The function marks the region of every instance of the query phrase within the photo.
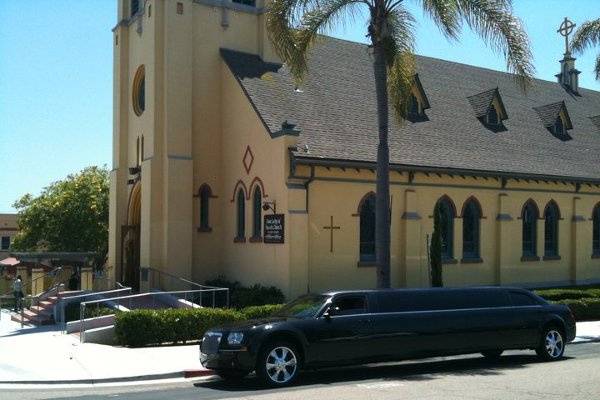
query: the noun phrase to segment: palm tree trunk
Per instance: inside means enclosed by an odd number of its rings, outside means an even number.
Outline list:
[[[374,73],[376,89],[376,101],[379,141],[377,153],[376,209],[376,223],[375,246],[377,265],[377,288],[390,288],[390,207],[389,184],[389,175],[388,114],[387,69],[384,51],[380,41],[375,40],[373,44],[374,56]]]

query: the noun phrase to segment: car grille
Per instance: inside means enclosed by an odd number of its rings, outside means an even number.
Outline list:
[[[214,354],[218,352],[219,345],[222,337],[222,333],[211,332],[207,332],[204,336],[202,341],[201,348],[202,353],[207,354]]]

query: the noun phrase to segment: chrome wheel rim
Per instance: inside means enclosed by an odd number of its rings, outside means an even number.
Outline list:
[[[297,365],[297,359],[293,351],[287,347],[276,347],[271,350],[266,359],[266,370],[267,374],[272,381],[276,383],[281,384],[289,382],[296,373]]]
[[[564,343],[561,334],[555,330],[551,330],[547,332],[545,339],[545,345],[547,353],[551,358],[557,358],[561,356],[564,347]]]

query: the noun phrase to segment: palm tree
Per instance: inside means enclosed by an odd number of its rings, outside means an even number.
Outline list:
[[[600,45],[600,18],[595,20],[587,21],[580,26],[575,33],[571,46],[574,53],[581,53],[589,47]],[[597,55],[595,66],[596,79],[600,81],[600,54]]]
[[[375,81],[377,118],[379,141],[377,153],[376,212],[376,240],[377,284],[379,288],[390,287],[390,225],[388,117],[390,99],[397,119],[401,122],[407,112],[407,101],[414,79],[414,18],[404,5],[409,0],[272,0],[267,11],[267,30],[276,52],[287,66],[297,83],[301,82],[307,72],[310,49],[321,33],[326,33],[338,24],[351,21],[363,11],[368,11],[368,29]],[[512,16],[511,0],[416,0],[435,22],[447,38],[456,40],[464,22],[495,50],[501,52],[506,58],[508,71],[513,73],[524,89],[529,83],[534,70],[528,38],[519,19]]]

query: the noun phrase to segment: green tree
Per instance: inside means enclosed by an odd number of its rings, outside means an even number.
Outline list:
[[[408,99],[415,74],[414,49],[414,18],[404,5],[409,0],[273,0],[267,9],[267,31],[277,53],[289,68],[297,83],[301,82],[307,72],[310,48],[316,41],[320,33],[325,33],[335,26],[356,19],[365,9],[368,14],[368,26],[367,33],[372,51],[373,68],[376,94],[376,115],[378,127],[379,143],[377,152],[376,211],[376,237],[377,287],[390,287],[390,232],[389,155],[388,138],[390,101],[397,119],[401,121],[406,115]],[[515,73],[518,81],[524,88],[529,84],[534,69],[532,65],[528,38],[519,19],[512,15],[511,0],[415,0],[434,21],[449,39],[457,39],[463,23],[469,26],[491,47],[505,56],[509,72]]]
[[[439,209],[437,206],[434,211],[434,227],[431,239],[430,248],[430,269],[431,283],[432,287],[443,287],[442,266],[442,241],[440,227],[440,214]]]
[[[587,21],[580,26],[575,33],[571,46],[572,50],[576,53],[581,53],[589,47],[600,45],[600,18],[595,20]],[[598,54],[596,60],[594,71],[596,75],[596,79],[600,81],[600,54]]]
[[[103,256],[107,253],[108,236],[109,174],[107,168],[89,167],[76,174],[70,175],[63,180],[55,182],[43,189],[40,195],[35,197],[30,194],[25,195],[15,202],[13,206],[17,209],[18,213],[19,232],[15,239],[12,249],[16,251],[94,251]]]

